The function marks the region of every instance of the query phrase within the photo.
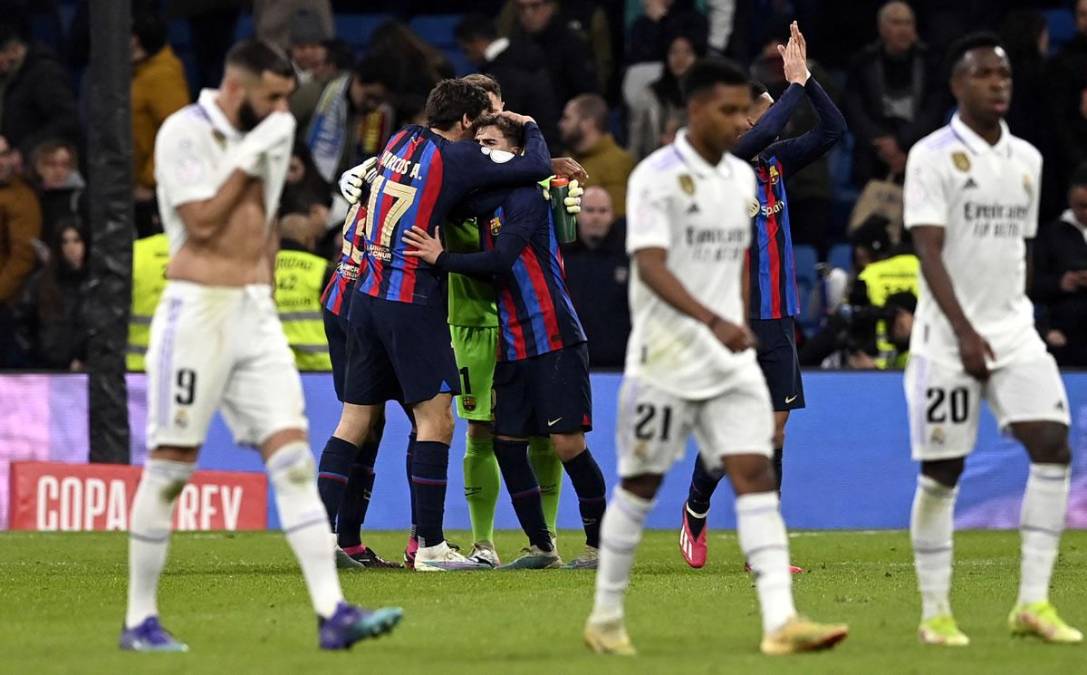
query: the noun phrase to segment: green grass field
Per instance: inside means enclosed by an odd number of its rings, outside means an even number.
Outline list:
[[[1015,598],[1018,574],[1018,534],[1014,532],[971,532],[958,535],[955,604],[960,625],[973,638],[973,646],[959,650],[922,648],[913,637],[919,609],[907,535],[902,532],[860,533],[797,533],[791,540],[794,559],[811,570],[795,580],[799,608],[814,618],[851,623],[851,637],[833,652],[774,659],[758,655],[759,622],[754,592],[731,533],[711,533],[711,561],[703,571],[688,570],[677,552],[672,532],[649,532],[639,552],[628,607],[628,628],[641,655],[633,660],[593,656],[582,647],[580,632],[591,603],[593,573],[564,571],[423,574],[366,571],[341,574],[348,599],[367,605],[396,604],[405,608],[405,620],[391,636],[358,644],[351,652],[328,654],[316,650],[316,632],[303,584],[286,544],[277,533],[175,535],[159,598],[164,624],[192,648],[189,654],[144,655],[118,652],[116,642],[123,613],[126,582],[126,535],[0,533],[0,673],[72,672],[381,673],[429,672],[538,673],[860,673],[966,673],[1087,672],[1087,647],[1057,647],[1009,637],[1004,620]],[[1067,533],[1054,580],[1053,599],[1071,624],[1087,627],[1087,531]],[[385,555],[395,555],[404,541],[400,533],[375,533],[367,541]],[[501,533],[499,551],[509,557],[519,545],[519,535]],[[565,532],[560,539],[571,551],[578,533]],[[466,543],[465,533],[451,533],[451,541]]]

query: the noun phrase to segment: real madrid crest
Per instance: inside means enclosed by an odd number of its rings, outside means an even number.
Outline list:
[[[502,224],[500,218],[496,216],[491,219],[489,225],[492,236],[497,236],[501,228]]]
[[[678,176],[679,187],[688,195],[693,196],[695,192],[695,184],[692,176],[688,174],[682,174]]]
[[[952,153],[951,157],[954,167],[962,172],[969,172],[971,165],[968,155],[964,152],[959,151]]]

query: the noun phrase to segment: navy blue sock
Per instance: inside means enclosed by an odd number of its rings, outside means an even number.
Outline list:
[[[371,498],[375,477],[374,468],[380,440],[368,440],[359,451],[349,473],[348,480],[338,514],[337,538],[338,544],[342,549],[361,545],[361,536],[360,532]]]
[[[415,538],[417,521],[415,498],[415,487],[412,478],[412,466],[416,441],[416,432],[409,433],[409,441],[406,456],[406,466],[405,466],[407,481],[409,489],[409,497],[411,521],[411,536]]]
[[[569,461],[563,463],[564,468],[571,480],[579,500],[579,507],[588,546],[599,548],[600,525],[606,506],[606,485],[601,471],[587,446],[584,451]]]
[[[350,470],[358,450],[357,446],[347,441],[331,435],[320,457],[317,480],[320,497],[324,505],[330,526],[334,531],[336,528],[336,519],[349,478]]]
[[[696,457],[695,465],[691,480],[687,502],[688,511],[687,518],[693,536],[698,537],[704,526],[707,519],[693,517],[690,512],[707,514],[709,510],[712,496],[724,474],[716,475],[707,470],[700,455]]]
[[[539,485],[527,457],[528,441],[517,441],[494,439],[494,451],[515,511],[523,530],[531,543],[545,551],[551,551],[553,548],[543,511]]]
[[[434,546],[444,541],[443,523],[444,515],[444,502],[446,494],[449,453],[449,446],[440,442],[415,440],[413,450],[413,458],[411,470],[411,481],[413,485],[416,522],[416,533],[420,547]]]

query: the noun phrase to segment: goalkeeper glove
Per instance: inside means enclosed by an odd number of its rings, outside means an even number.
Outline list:
[[[352,205],[358,202],[362,194],[364,184],[368,185],[373,183],[377,176],[377,156],[368,159],[359,165],[345,171],[339,179],[339,188],[342,195],[347,202]]]

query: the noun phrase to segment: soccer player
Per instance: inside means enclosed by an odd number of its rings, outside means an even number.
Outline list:
[[[560,560],[540,506],[539,486],[527,458],[529,436],[549,436],[577,493],[586,536],[586,549],[566,566],[570,568],[592,568],[596,565],[599,543],[599,527],[605,504],[606,487],[602,474],[586,444],[584,433],[591,429],[591,398],[586,337],[566,288],[562,260],[550,207],[534,183],[496,194],[493,206],[479,207],[479,234],[484,251],[473,253],[444,252],[440,240],[417,227],[404,234],[404,241],[418,249],[406,252],[441,270],[493,279],[497,293],[499,326],[498,363],[495,369],[495,453],[521,525],[531,541],[527,550],[506,569],[534,569],[559,566]],[[495,155],[517,155],[525,142],[526,127],[513,119],[489,116],[476,124],[476,138]]]
[[[499,491],[500,471],[495,454],[494,441],[492,388],[499,338],[495,288],[491,282],[451,272],[448,281],[448,319],[454,352],[461,377],[461,396],[457,398],[457,414],[468,423],[466,450],[463,462],[465,497],[468,505],[474,543],[468,558],[496,567],[501,563],[493,544],[493,527]],[[562,482],[562,466],[547,436],[529,437],[528,459],[538,483],[545,521],[553,537],[556,533],[557,513]],[[447,244],[451,252],[475,252],[481,250],[480,233],[474,218],[465,223],[444,227]],[[484,89],[491,103],[490,113],[499,113],[504,107],[500,85],[493,78],[482,74],[471,74],[462,78]]]
[[[806,67],[806,42],[795,21],[788,44],[778,48],[782,56],[785,76],[791,84],[776,103],[759,83],[752,84],[754,100],[733,155],[752,161],[757,179],[758,210],[755,214],[755,237],[748,255],[748,318],[757,342],[757,362],[767,381],[774,410],[773,462],[780,494],[785,427],[791,411],[806,406],[795,339],[795,317],[800,314],[785,180],[825,154],[843,135],[847,127],[843,116]],[[696,460],[684,509],[679,541],[681,553],[691,567],[702,568],[708,554],[706,521],[712,495],[723,476],[707,471],[703,462]],[[776,141],[795,109],[806,95],[818,117],[817,127],[799,137]],[[796,566],[789,566],[793,573],[804,571]]]
[[[418,548],[414,560],[415,571],[441,571],[487,567],[469,560],[446,544],[442,525],[452,427],[451,396],[459,393],[459,374],[450,345],[441,271],[403,254],[407,247],[400,235],[415,225],[430,233],[446,220],[452,208],[471,191],[486,187],[523,184],[549,177],[552,168],[543,137],[535,123],[527,124],[525,155],[500,163],[472,140],[471,125],[491,104],[482,88],[461,80],[443,80],[429,94],[425,109],[427,126],[409,125],[394,136],[381,154],[367,206],[364,255],[349,316],[351,328],[363,358],[357,373],[353,367],[348,377],[359,377],[359,389],[345,401],[360,405],[362,428],[369,429],[387,400],[402,400],[414,412],[417,434],[411,450],[411,476]]]
[[[340,418],[320,457],[318,468],[318,488],[330,525],[336,535],[336,561],[339,568],[397,568],[399,564],[386,561],[361,541],[360,531],[368,507],[375,478],[374,467],[384,425],[384,416],[375,421],[368,436],[360,426],[358,407],[344,402],[344,389],[358,381],[347,377],[351,361],[359,359],[348,338],[347,316],[361,259],[362,225],[365,221],[366,211],[358,202],[360,194],[355,195],[354,204],[344,222],[342,252],[340,260],[322,295],[324,325],[332,364],[334,388],[342,406]],[[363,173],[371,169],[377,160],[368,160]]]
[[[156,599],[158,579],[165,564],[173,505],[192,473],[212,415],[220,407],[238,443],[256,446],[266,462],[285,536],[299,562],[319,621],[319,646],[324,649],[346,649],[359,640],[389,631],[401,618],[400,608],[386,608],[371,612],[345,603],[336,572],[329,530],[316,485],[313,457],[308,445],[301,384],[273,302],[271,283],[276,236],[270,227],[284,185],[295,126],[286,104],[295,80],[290,61],[267,43],[248,39],[229,51],[220,90],[203,90],[197,102],[169,116],[157,136],[155,153],[158,200],[172,256],[167,272],[169,280],[153,319],[147,357],[149,454],[133,504],[130,529],[128,606],[120,641],[121,649],[137,651],[184,651],[188,648],[159,625]]]
[[[750,164],[729,154],[745,127],[751,100],[750,85],[742,70],[728,62],[705,59],[692,66],[683,84],[689,127],[678,132],[675,142],[656,151],[639,164],[629,179],[627,248],[634,261],[630,293],[632,324],[617,421],[620,486],[615,489],[604,518],[594,606],[584,629],[585,644],[598,653],[634,655],[624,622],[624,598],[637,545],[665,472],[683,453],[690,433],[696,434],[702,459],[711,470],[725,469],[736,494],[737,531],[741,548],[754,571],[763,624],[762,652],[784,654],[828,648],[847,636],[846,625],[819,625],[797,616],[793,602],[786,530],[780,513],[772,457],[773,416],[768,390],[754,353],[755,338],[745,323],[743,295],[744,257],[753,237],[749,209],[756,201],[756,179]]]
[[[1028,241],[1036,236],[1042,156],[1031,144],[1011,134],[1004,120],[1012,94],[1012,74],[1007,55],[993,34],[973,34],[960,40],[951,50],[951,88],[959,107],[949,124],[921,140],[909,151],[904,188],[904,223],[911,231],[921,265],[922,279],[911,339],[911,357],[903,379],[909,411],[912,457],[921,463],[909,527],[922,600],[921,643],[962,647],[970,642],[954,621],[949,600],[952,566],[953,513],[959,478],[976,439],[982,400],[987,401],[998,423],[1024,445],[1031,463],[1022,506],[1021,576],[1017,603],[1008,618],[1011,633],[1035,635],[1048,643],[1081,643],[1082,633],[1064,623],[1048,599],[1048,589],[1065,523],[1069,486],[1068,400],[1055,362],[1035,330],[1033,307],[1026,294]]]

